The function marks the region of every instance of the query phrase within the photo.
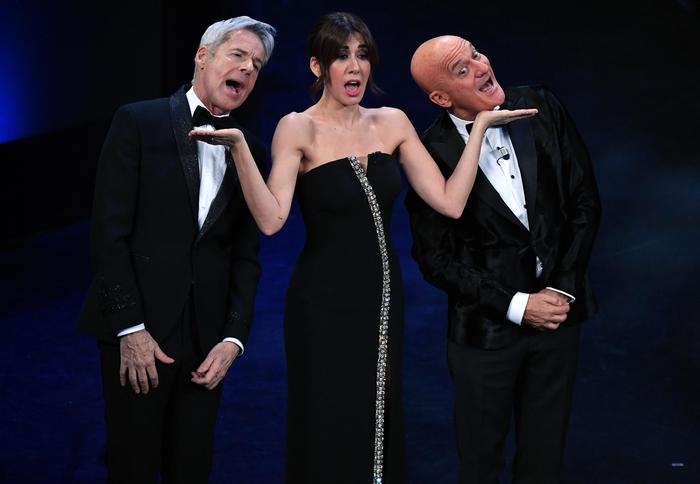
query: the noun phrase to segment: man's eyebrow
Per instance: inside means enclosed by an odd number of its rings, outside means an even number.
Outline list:
[[[249,55],[251,53],[250,52],[242,48],[238,47],[233,47],[228,50],[228,52],[238,52],[245,55]],[[259,63],[259,64],[263,64],[263,62],[261,58],[257,56],[252,56],[253,61]]]
[[[460,51],[462,46],[463,45],[459,44],[452,47],[444,56],[441,63],[449,72],[454,72],[455,70],[463,60]]]

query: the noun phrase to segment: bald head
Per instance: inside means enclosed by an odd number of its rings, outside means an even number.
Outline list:
[[[412,77],[422,90],[428,93],[439,88],[440,83],[449,69],[449,65],[450,59],[454,58],[460,50],[470,47],[470,43],[460,37],[448,35],[433,38],[420,45],[413,55],[410,68]]]
[[[477,51],[470,42],[458,36],[447,35],[430,39],[419,46],[411,60],[411,74],[417,84],[428,96],[431,101],[461,118],[467,120],[473,119],[479,111],[493,109],[504,101],[504,92],[496,80],[488,58]]]

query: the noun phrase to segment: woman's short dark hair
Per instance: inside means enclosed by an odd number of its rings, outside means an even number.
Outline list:
[[[376,67],[379,61],[378,51],[373,37],[364,21],[355,14],[343,12],[335,12],[321,16],[316,23],[309,37],[308,46],[310,57],[315,57],[319,63],[321,74],[310,88],[312,100],[323,87],[328,79],[328,70],[333,61],[338,58],[341,50],[351,35],[356,33],[362,38],[366,47],[368,59],[372,68]],[[377,93],[381,92],[374,82],[370,71],[368,86],[372,92]]]

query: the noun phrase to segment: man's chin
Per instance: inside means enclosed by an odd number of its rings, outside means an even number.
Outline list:
[[[244,103],[248,96],[247,93],[240,92],[235,96],[226,96],[222,101],[220,106],[223,110],[228,111],[232,111],[240,107]]]
[[[493,99],[493,102],[495,102],[495,105],[501,105],[505,100],[505,94],[503,90],[499,84],[496,89],[492,95]]]

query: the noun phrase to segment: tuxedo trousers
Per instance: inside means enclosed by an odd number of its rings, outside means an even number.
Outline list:
[[[147,394],[135,394],[128,381],[124,388],[119,383],[120,349],[118,344],[99,343],[105,404],[105,418],[107,430],[106,462],[109,484],[155,484],[160,473],[162,484],[195,484],[208,482],[212,460],[214,433],[223,380],[213,391],[191,382],[191,374],[204,359],[198,340],[193,309],[193,299],[190,295],[174,331],[159,343],[162,350],[176,361],[169,365],[155,360],[160,384],[155,388],[150,387]]]
[[[454,418],[460,462],[460,483],[465,484],[498,483],[504,460],[504,445],[513,416],[515,424],[516,453],[513,465],[513,483],[547,484],[560,482],[564,446],[576,372],[581,326],[563,323],[557,330],[540,332],[526,331],[515,344],[492,351],[448,342],[448,362],[454,385],[455,401]]]

